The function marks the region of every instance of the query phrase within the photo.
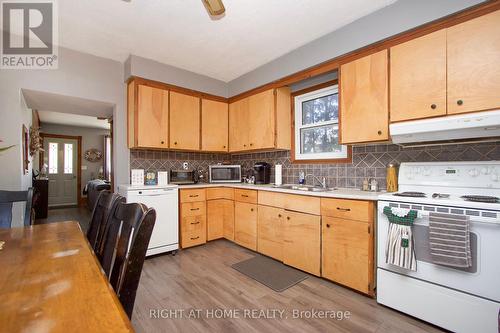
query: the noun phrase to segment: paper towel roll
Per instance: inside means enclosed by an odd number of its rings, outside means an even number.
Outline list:
[[[275,185],[282,185],[282,165],[280,164],[276,164],[275,167]]]

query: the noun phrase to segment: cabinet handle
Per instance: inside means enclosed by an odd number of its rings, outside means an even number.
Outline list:
[[[326,227],[329,228],[330,228],[331,225],[330,224],[326,224]]]
[[[198,195],[189,195],[189,197],[194,198],[200,196]]]
[[[278,217],[281,218],[283,216],[280,214],[278,214]]]
[[[164,141],[161,141],[161,144],[164,144]]]
[[[432,104],[431,107],[431,109],[436,109],[437,107],[437,105],[436,104]]]
[[[226,145],[224,145],[223,148],[226,148]]]
[[[250,143],[250,146],[253,146],[253,143]]]
[[[189,239],[194,240],[199,239],[199,236],[195,237],[194,238],[192,237]]]
[[[245,147],[246,147],[246,144],[242,145]]]
[[[241,194],[241,197],[243,197],[247,198],[248,196],[249,195]]]
[[[192,225],[196,225],[201,223],[198,221],[196,222],[191,222]]]
[[[250,209],[253,213],[254,209],[253,208]]]
[[[189,210],[194,211],[196,211],[200,209],[201,208],[192,208]]]
[[[346,208],[345,208],[337,207],[337,210],[342,211],[348,212],[352,209]]]
[[[380,130],[376,133],[378,133],[378,135],[382,135],[382,131]]]
[[[177,145],[177,142],[174,142],[174,145]]]
[[[290,220],[291,219],[288,215],[287,218],[287,220]]]
[[[457,105],[461,106],[462,104],[463,106],[463,100],[457,100]]]

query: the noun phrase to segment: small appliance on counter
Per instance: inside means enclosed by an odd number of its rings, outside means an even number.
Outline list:
[[[239,183],[242,181],[241,170],[241,165],[210,165],[209,168],[209,183]]]
[[[270,182],[271,166],[269,163],[263,162],[257,162],[259,163],[255,163],[254,168],[255,184],[269,184]]]
[[[197,178],[197,173],[193,170],[170,170],[170,184],[184,185],[189,184],[196,184],[198,179]]]

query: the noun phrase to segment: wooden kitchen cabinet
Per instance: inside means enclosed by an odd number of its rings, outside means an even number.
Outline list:
[[[202,99],[201,114],[202,114],[201,147],[201,151],[220,152],[228,152],[228,128],[229,124],[228,115],[228,104],[224,102]]]
[[[440,116],[446,115],[447,111],[446,99],[447,93],[446,71],[447,55],[447,42],[446,29],[435,32],[390,48],[390,121],[394,122]],[[463,82],[463,73],[459,73]]]
[[[181,248],[186,248],[206,243],[207,237],[207,213],[205,197],[205,189],[181,189],[179,192],[180,210],[179,214],[180,224],[180,238]]]
[[[280,261],[283,261],[283,226],[285,215],[285,211],[284,209],[259,205],[258,210],[257,250],[258,252]]]
[[[267,90],[236,101],[229,104],[229,152],[268,149],[290,149],[291,143],[291,112],[290,91],[288,87],[282,87],[280,88]]]
[[[234,225],[234,240],[237,244],[255,251],[257,250],[257,205],[248,203],[238,202],[234,202],[234,214],[235,218]]]
[[[326,278],[367,294],[373,295],[374,264],[373,243],[373,230],[371,223],[332,217],[323,217],[322,234],[322,276]]]
[[[500,107],[500,30],[500,10],[454,26],[447,29],[447,46],[448,114],[455,114],[474,111],[496,109]]]
[[[207,239],[208,241],[217,239],[222,238],[226,238],[230,240],[234,240],[234,203],[232,200],[224,199],[218,199],[214,200],[207,200]]]
[[[128,148],[168,148],[169,126],[169,91],[141,84],[137,84],[133,81],[128,83]]]
[[[388,96],[388,51],[384,50],[342,65],[340,69],[340,126],[341,130],[340,135],[340,142],[343,144],[349,144],[378,141],[385,141],[389,139],[389,131],[388,127],[389,119]]]
[[[170,93],[170,148],[185,150],[200,150],[200,98],[172,91]]]
[[[321,217],[319,216],[295,212],[286,211],[285,216],[283,234],[283,262],[288,265],[292,266],[317,276],[320,276],[321,240]]]

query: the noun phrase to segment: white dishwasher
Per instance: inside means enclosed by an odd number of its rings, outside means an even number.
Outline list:
[[[154,208],[156,212],[156,220],[146,255],[148,256],[171,251],[175,254],[178,248],[179,231],[178,230],[178,190],[177,185],[153,186],[142,186],[118,185],[119,194],[125,197],[127,203],[141,203],[145,205],[149,208]]]

